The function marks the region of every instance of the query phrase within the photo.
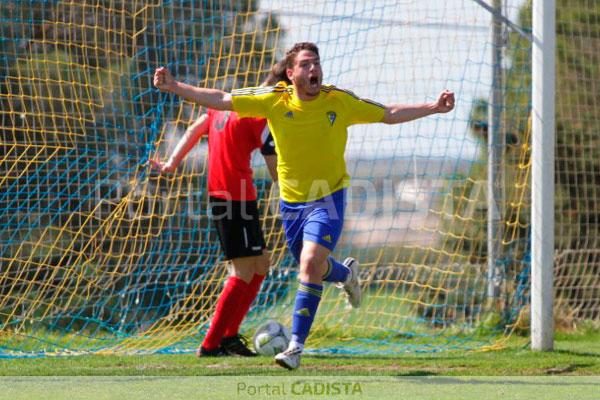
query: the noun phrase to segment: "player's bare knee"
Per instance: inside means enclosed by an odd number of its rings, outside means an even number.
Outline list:
[[[269,253],[266,253],[261,256],[257,258],[255,265],[255,273],[259,275],[266,275],[269,271],[271,262],[270,261],[270,257]]]
[[[322,276],[324,268],[323,262],[316,257],[311,256],[301,257],[300,269],[303,274],[309,276],[314,277],[318,277]]]
[[[252,278],[254,274],[254,269],[252,257],[242,257],[236,258],[231,260],[232,268],[232,275],[237,277],[245,281],[245,282],[249,282]]]

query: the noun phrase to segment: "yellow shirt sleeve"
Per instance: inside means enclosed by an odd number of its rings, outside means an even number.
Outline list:
[[[369,100],[360,98],[350,92],[344,91],[344,100],[348,111],[348,125],[382,122],[386,107],[379,103]]]
[[[277,98],[285,88],[279,84],[275,86],[263,87],[253,87],[234,90],[231,92],[233,107],[233,111],[237,112],[240,117],[261,117],[266,118],[273,105]]]

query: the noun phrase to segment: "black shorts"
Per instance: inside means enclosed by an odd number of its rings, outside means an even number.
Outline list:
[[[237,201],[220,199],[212,196],[209,198],[211,213],[211,218],[217,229],[219,239],[226,259],[230,259],[251,256],[261,255],[266,247],[260,223],[256,201]]]

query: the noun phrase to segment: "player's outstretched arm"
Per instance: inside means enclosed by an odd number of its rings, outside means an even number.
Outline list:
[[[454,109],[455,101],[454,93],[448,90],[444,90],[439,96],[436,102],[413,105],[395,104],[386,106],[384,117],[382,121],[387,124],[396,124],[413,120],[437,113],[446,113]]]
[[[232,110],[232,101],[229,93],[216,89],[201,88],[186,84],[175,80],[167,68],[160,67],[155,70],[153,81],[154,86],[164,92],[168,92],[173,93],[185,99],[206,107],[218,110]]]
[[[203,113],[193,124],[189,126],[185,133],[180,140],[166,163],[156,159],[150,159],[150,166],[154,169],[162,173],[171,173],[175,171],[181,162],[200,139],[208,130],[208,116]]]

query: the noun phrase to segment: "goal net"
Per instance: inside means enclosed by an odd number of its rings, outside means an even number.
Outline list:
[[[150,157],[165,157],[202,110],[174,96],[161,93],[151,85],[154,68],[166,65],[181,82],[227,90],[255,85],[294,42],[313,41],[320,47],[324,81],[384,104],[431,102],[445,88],[455,91],[458,107],[451,113],[393,126],[378,124],[351,127],[346,156],[351,177],[344,233],[334,255],[341,259],[351,255],[360,261],[365,303],[356,311],[347,308],[338,288],[327,285],[307,347],[313,352],[391,354],[500,346],[508,336],[527,331],[530,275],[530,161],[531,5],[529,1],[506,0],[501,7],[497,35],[492,34],[493,11],[486,1],[464,0],[289,1],[268,0],[2,0],[0,12],[0,357],[93,353],[173,353],[194,351],[205,334],[228,271],[207,211],[207,143],[198,144],[175,175],[158,176],[147,167]],[[600,214],[599,69],[600,5],[591,0],[558,0],[558,51],[556,182],[556,314],[563,326],[600,319]],[[259,155],[252,159],[265,238],[271,252],[272,268],[241,330],[251,335],[255,327],[269,318],[290,325],[298,267],[287,250],[278,212],[278,194]],[[501,161],[488,163],[488,139],[494,129]],[[501,48],[500,81],[493,79],[495,48]],[[487,235],[490,206],[496,214],[494,235]],[[494,171],[494,185],[488,185],[488,170]],[[497,120],[490,125],[490,110],[496,110]]]

